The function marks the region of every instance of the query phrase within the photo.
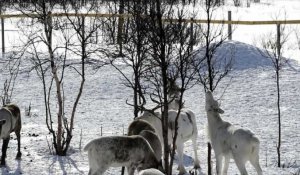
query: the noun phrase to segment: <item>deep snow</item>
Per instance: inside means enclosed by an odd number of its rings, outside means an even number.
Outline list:
[[[22,142],[23,157],[21,161],[14,160],[16,147],[16,140],[12,139],[8,150],[8,168],[2,168],[2,174],[22,172],[24,174],[86,174],[88,170],[87,153],[80,151],[80,133],[82,129],[82,139],[81,148],[90,140],[100,136],[102,126],[104,135],[122,135],[133,117],[131,108],[124,101],[131,96],[130,90],[123,87],[121,77],[108,65],[96,73],[89,67],[85,89],[77,114],[72,147],[68,157],[59,157],[50,155],[47,143],[51,141],[44,122],[41,84],[34,73],[28,74],[20,74],[16,85],[14,102],[22,108],[23,119]],[[282,169],[276,168],[276,153],[277,129],[275,85],[274,72],[269,61],[249,48],[254,47],[238,42],[228,42],[224,46],[235,44],[238,50],[235,59],[239,69],[234,70],[229,77],[225,79],[216,93],[216,98],[221,96],[223,87],[229,85],[221,100],[222,107],[225,111],[223,119],[246,128],[250,128],[261,140],[260,161],[265,174],[287,174],[298,171],[300,167],[300,122],[299,118],[300,98],[298,94],[300,87],[300,74],[293,69],[287,68],[282,73],[282,106],[283,132],[282,159],[285,165],[291,167]],[[205,132],[206,118],[204,108],[204,99],[202,87],[196,86],[187,92],[185,98],[187,106],[194,110],[197,117],[197,123],[199,131],[198,143],[202,172],[206,172],[206,143]],[[191,141],[186,143],[185,164],[190,170],[193,166]],[[24,108],[28,106],[31,101],[33,115],[29,117],[24,116]],[[237,173],[236,167],[231,160],[229,174]],[[106,174],[119,174],[120,168],[112,169]],[[250,59],[245,57],[248,61],[243,64],[243,55],[252,55]],[[293,64],[295,69],[300,70],[299,65]],[[70,78],[66,81],[71,84],[74,78]],[[249,174],[253,173],[252,167]]]
[[[85,144],[91,139],[100,137],[102,128],[104,136],[115,135],[122,135],[133,118],[132,108],[125,103],[126,99],[132,98],[131,90],[124,87],[121,77],[113,68],[106,66],[97,71],[93,70],[92,67],[88,67],[85,89],[77,113],[73,140],[69,155],[65,157],[58,157],[50,154],[47,142],[51,142],[51,137],[46,128],[45,122],[42,89],[42,84],[34,72],[29,73],[23,72],[18,76],[13,101],[22,108],[22,150],[23,156],[21,161],[15,160],[17,142],[13,134],[9,146],[7,160],[7,167],[1,169],[3,175],[10,174],[27,174],[31,175],[44,174],[88,174],[88,161],[86,152],[81,151]],[[226,42],[220,50],[220,54],[226,54],[228,48],[235,48],[235,61],[234,69],[227,78],[223,80],[216,92],[215,97],[220,99],[224,112],[223,119],[245,128],[251,129],[261,140],[260,161],[264,174],[269,175],[281,175],[300,174],[300,71],[300,67],[294,60],[290,64],[293,68],[286,66],[281,75],[282,113],[282,160],[286,168],[276,168],[277,153],[276,155],[277,130],[275,74],[270,61],[260,55],[256,47],[252,45],[254,38],[265,32],[269,27],[251,27],[254,31],[248,30],[247,26],[238,27],[233,36],[239,41]],[[207,151],[206,145],[205,126],[207,122],[204,107],[204,94],[202,86],[196,86],[186,92],[184,98],[187,106],[195,112],[199,131],[198,150],[201,166],[201,173],[207,173],[206,157]],[[277,8],[286,2],[286,6],[291,3],[287,8],[300,12],[300,3],[296,1],[280,1],[277,3],[273,2],[269,5],[256,5],[251,9],[243,8],[248,14],[241,8],[236,10],[242,20],[246,16],[253,21],[258,16],[256,8],[272,11],[271,8]],[[184,161],[188,170],[193,168],[193,154],[190,140],[186,145]],[[69,88],[65,88],[69,93],[73,92],[78,84],[71,69],[65,77]],[[296,61],[300,51],[294,48],[286,54]],[[24,114],[25,108],[31,103],[33,116],[27,118]],[[231,161],[228,174],[238,174],[238,170],[232,160]],[[120,174],[120,168],[111,168],[105,174]],[[253,168],[248,164],[249,174],[255,174]],[[0,73],[0,83],[5,79],[4,72]],[[17,43],[17,38],[11,37],[11,43]],[[10,31],[7,35],[11,36],[16,32]],[[178,171],[174,165],[174,174]],[[222,94],[225,87],[227,92]],[[128,72],[128,68],[122,67]],[[82,130],[82,138],[80,135]]]

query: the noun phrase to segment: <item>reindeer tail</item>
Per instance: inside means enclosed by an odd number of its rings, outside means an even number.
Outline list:
[[[259,148],[260,142],[258,138],[254,136],[253,136],[251,140],[252,149],[252,153],[254,153],[258,154],[259,152]]]

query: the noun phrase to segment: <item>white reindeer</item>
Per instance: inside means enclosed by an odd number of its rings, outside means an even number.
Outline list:
[[[200,168],[199,161],[197,154],[197,140],[198,132],[196,124],[195,115],[192,114],[186,111],[182,111],[179,116],[178,121],[178,135],[176,141],[176,150],[178,154],[179,162],[178,168],[179,170],[179,174],[183,174],[187,173],[183,164],[183,155],[184,143],[189,140],[191,139],[192,140],[195,157],[194,158],[194,164],[195,168]],[[163,146],[162,126],[161,119],[161,114],[162,113],[158,112],[153,113],[146,111],[141,115],[137,119],[145,120],[151,124],[156,129],[156,133],[157,133],[161,141],[161,142]],[[169,110],[168,112],[169,128],[169,134],[168,138],[169,144],[170,146],[172,144],[173,138],[175,131],[175,122],[177,115],[178,114],[176,110]]]
[[[102,137],[91,141],[85,146],[84,151],[88,151],[89,167],[89,175],[101,175],[110,167],[115,167],[126,166],[128,171],[128,175],[134,175],[134,169],[137,169],[139,171],[146,169],[153,168],[162,169],[161,164],[156,158],[154,153],[151,147],[147,141],[141,136],[135,135],[137,136],[118,136]]]
[[[163,175],[165,174],[160,171],[156,169],[152,168],[151,169],[147,169],[140,171],[138,175]]]
[[[262,170],[259,164],[259,140],[251,131],[240,128],[236,128],[231,124],[222,120],[219,114],[225,113],[220,107],[218,103],[213,97],[212,93],[208,91],[205,96],[206,98],[206,103],[205,108],[207,113],[208,123],[208,134],[210,138],[210,141],[214,150],[216,159],[216,167],[217,175],[221,174],[226,175],[227,173],[230,159],[232,156],[239,170],[242,175],[246,175],[248,174],[245,167],[246,162],[249,161],[254,167],[259,175],[262,175]],[[222,163],[224,157],[225,159],[224,167],[222,172]]]

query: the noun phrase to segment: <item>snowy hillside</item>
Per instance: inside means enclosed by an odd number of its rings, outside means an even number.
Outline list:
[[[268,26],[239,26],[233,35],[234,41],[227,41],[218,51],[218,55],[227,55],[233,48],[234,58],[233,71],[221,83],[215,94],[216,99],[220,98],[222,109],[226,112],[222,115],[223,119],[239,126],[251,129],[261,140],[260,161],[264,175],[300,175],[300,68],[299,64],[300,56],[300,50],[296,47],[294,33],[291,34],[289,45],[293,46],[287,50],[285,56],[293,60],[284,67],[281,78],[282,110],[282,160],[285,168],[276,168],[277,155],[276,151],[277,137],[276,88],[275,75],[271,61],[261,55],[254,43],[257,43],[257,37],[274,28]],[[90,65],[87,69],[86,82],[75,120],[74,135],[68,156],[60,157],[51,155],[49,145],[51,141],[51,136],[46,128],[41,81],[34,71],[29,73],[24,71],[28,69],[28,62],[22,62],[22,69],[15,86],[13,102],[19,105],[22,110],[22,130],[21,134],[22,150],[22,161],[15,160],[17,145],[16,137],[12,133],[7,154],[7,167],[1,168],[1,175],[17,174],[34,175],[47,174],[68,175],[87,174],[89,170],[87,153],[82,151],[84,146],[90,140],[101,136],[101,130],[104,136],[119,135],[126,133],[128,124],[133,120],[133,109],[124,102],[133,97],[130,89],[124,87],[122,78],[111,66],[105,66],[96,72]],[[199,132],[198,141],[198,150],[201,168],[200,174],[206,174],[207,170],[206,155],[207,157],[206,130],[207,120],[204,105],[204,92],[202,87],[196,86],[187,91],[184,97],[186,106],[195,112]],[[300,19],[300,1],[286,0],[260,5],[254,5],[250,8],[237,8],[230,6],[223,7],[225,12],[229,9],[233,9],[238,19],[249,20],[257,20],[260,15],[267,19],[282,8],[291,10],[288,16],[294,19]],[[187,141],[185,149],[184,163],[189,171],[193,166],[193,153],[191,141]],[[78,83],[71,70],[66,75],[66,84],[65,93],[71,93]],[[7,31],[8,41],[8,51],[12,50],[14,45],[18,43],[19,36],[16,30]],[[228,174],[232,175],[238,174],[238,170],[235,164],[231,159]],[[109,175],[119,175],[121,168],[111,168],[104,174]],[[25,116],[25,109],[31,103],[32,117]],[[255,170],[248,164],[246,165],[250,175],[255,174]],[[0,72],[0,87],[5,78],[5,72]],[[11,30],[15,28],[12,21],[6,21]],[[0,57],[0,71],[2,68],[4,58]],[[175,164],[173,174],[178,173]],[[123,67],[124,71],[128,73],[130,69]]]
[[[75,129],[75,135],[69,157],[58,157],[50,155],[47,143],[51,141],[44,122],[44,108],[42,102],[42,91],[40,82],[34,73],[28,75],[24,73],[19,76],[14,100],[22,109],[23,118],[22,145],[23,156],[22,161],[15,161],[16,140],[11,140],[8,152],[8,168],[2,168],[3,174],[86,174],[88,170],[87,153],[80,151],[80,143],[82,148],[89,140],[100,136],[103,127],[103,135],[121,135],[133,118],[132,110],[124,101],[132,96],[130,90],[123,88],[122,81],[117,73],[107,66],[97,72],[89,68],[86,86],[76,120]],[[280,169],[276,168],[276,152],[277,124],[275,100],[275,80],[273,76],[274,72],[269,61],[264,60],[254,47],[238,42],[227,42],[221,50],[225,51],[228,45],[235,45],[237,50],[235,60],[236,68],[222,84],[226,86],[230,84],[220,102],[225,112],[223,119],[244,127],[249,128],[258,135],[261,140],[261,154],[260,161],[265,174],[289,174],[300,170],[300,110],[300,98],[299,94],[300,88],[300,73],[288,68],[284,70],[282,77],[283,138],[282,155],[284,163],[288,168]],[[194,110],[196,114],[199,133],[198,146],[202,169],[201,172],[206,173],[206,144],[205,133],[206,117],[204,109],[204,94],[202,88],[197,86],[187,92],[185,98],[187,106]],[[184,157],[185,165],[191,169],[193,165],[191,142],[188,142]],[[29,117],[24,117],[24,108],[32,103],[33,116]],[[231,160],[229,174],[233,174],[238,172],[236,167]],[[106,174],[119,174],[120,168],[115,169],[111,168]],[[293,64],[296,69],[300,72],[300,66]],[[223,92],[217,92],[216,97],[220,97]],[[72,74],[68,80],[72,84]],[[249,165],[250,171],[253,175],[253,169]],[[79,136],[82,129],[82,138]]]

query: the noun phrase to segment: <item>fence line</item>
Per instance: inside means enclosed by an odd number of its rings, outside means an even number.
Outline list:
[[[300,24],[300,19],[298,20],[278,20],[268,21],[270,20],[254,21],[234,20],[210,20],[210,23],[215,24],[225,24],[246,25],[267,25],[288,24]],[[112,14],[92,13],[51,13],[53,14],[49,14],[49,16],[54,17],[68,17],[66,16],[73,17],[90,17],[109,18],[115,17],[120,18],[130,18],[134,16],[130,14]],[[0,18],[33,18],[41,16],[38,14],[0,14]],[[199,24],[203,23],[207,23],[207,19],[163,19],[164,22],[180,22],[195,23],[199,23]]]
[[[228,20],[210,20],[209,23],[214,24],[227,24],[228,26],[228,39],[231,40],[232,38],[232,25],[272,25],[281,26],[279,25],[290,24],[300,24],[300,20],[285,20],[263,21],[250,21],[232,20],[231,11],[228,11]],[[119,18],[120,22],[126,18],[131,18],[134,16],[131,14],[113,14],[91,13],[49,13],[48,16],[53,17],[88,17],[109,18]],[[5,29],[4,23],[4,19],[9,18],[36,18],[42,16],[39,14],[35,14],[31,13],[27,14],[1,14],[1,8],[0,10],[1,27],[2,43],[2,54],[6,53],[5,52],[5,37],[4,33]],[[162,20],[167,23],[171,23],[181,22],[195,24],[199,24],[208,23],[208,20],[204,19],[173,19],[175,18],[167,19],[166,18]],[[142,16],[146,18],[148,16]]]

